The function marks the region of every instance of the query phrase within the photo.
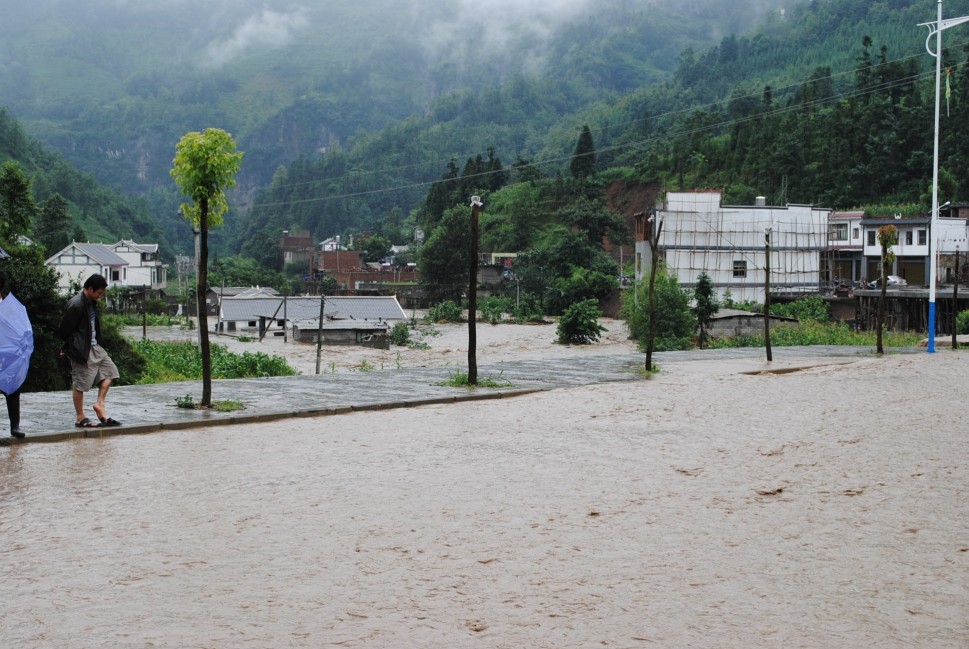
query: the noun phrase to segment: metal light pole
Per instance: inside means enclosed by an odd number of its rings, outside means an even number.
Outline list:
[[[928,336],[927,352],[935,353],[936,295],[936,286],[939,233],[938,224],[939,212],[938,189],[941,74],[942,30],[969,21],[969,16],[945,20],[942,19],[942,0],[937,0],[937,21],[917,25],[926,27],[930,30],[926,42],[926,51],[935,58],[935,97],[933,173],[930,251]],[[932,51],[930,43],[934,35],[936,40],[936,51]]]

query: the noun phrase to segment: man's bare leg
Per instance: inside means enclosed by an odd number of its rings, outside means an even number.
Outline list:
[[[72,393],[72,398],[76,413],[76,423],[80,423],[85,417],[83,410],[84,392],[73,388]]]
[[[103,422],[106,418],[105,403],[107,393],[111,383],[111,379],[104,379],[98,386],[98,395],[95,404],[93,404],[92,408],[99,420]]]

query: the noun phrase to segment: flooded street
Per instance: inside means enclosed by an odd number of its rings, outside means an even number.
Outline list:
[[[949,358],[893,357],[767,377],[725,373],[703,362],[641,382],[562,389],[513,398],[65,442],[0,447],[0,645],[20,649],[298,647],[678,647],[961,648],[969,645],[969,506],[962,495],[969,471],[964,434],[946,430],[944,387],[963,370],[955,353]],[[869,412],[832,408],[844,386],[862,380],[872,391],[891,391],[914,375],[924,382],[925,399],[886,404]],[[766,406],[771,425],[760,423]]]

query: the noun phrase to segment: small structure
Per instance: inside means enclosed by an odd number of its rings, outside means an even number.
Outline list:
[[[316,296],[284,297],[239,297],[225,297],[220,312],[220,321],[228,331],[251,330],[261,336],[276,326],[278,336],[288,324],[292,324],[293,339],[300,342],[316,342],[320,327],[319,321],[321,298]],[[327,296],[323,298],[324,314],[323,333],[326,344],[367,344],[375,335],[386,334],[393,325],[407,319],[395,296]]]
[[[764,334],[764,318],[763,314],[736,309],[722,308],[717,311],[707,332],[710,336],[719,337],[734,337],[748,335],[759,335]],[[798,324],[796,319],[782,316],[770,315],[769,322],[772,329],[778,325],[789,324]]]

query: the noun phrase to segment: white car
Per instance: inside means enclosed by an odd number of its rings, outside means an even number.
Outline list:
[[[907,281],[903,278],[896,275],[887,275],[887,286],[907,286]],[[879,278],[874,281],[868,283],[868,287],[872,289],[877,289],[881,287],[881,278]]]

